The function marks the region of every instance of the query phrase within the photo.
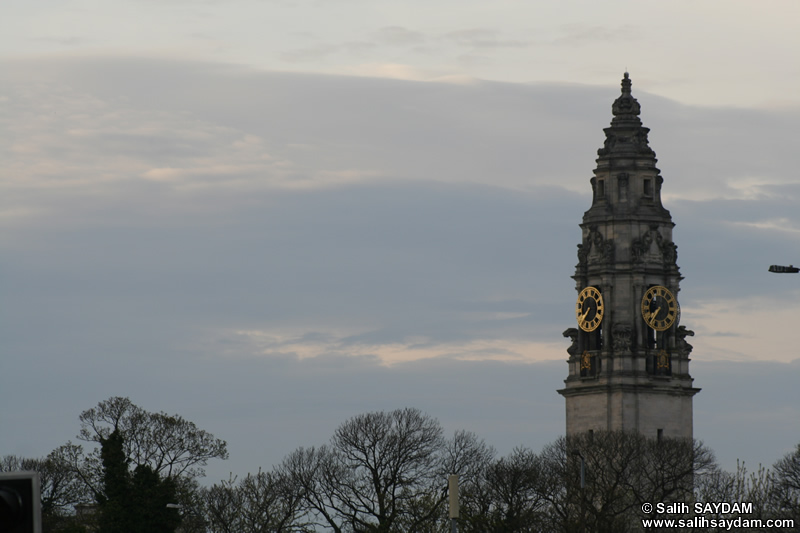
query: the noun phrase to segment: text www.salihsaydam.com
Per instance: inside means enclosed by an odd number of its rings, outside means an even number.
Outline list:
[[[696,516],[690,519],[642,519],[642,525],[646,528],[676,528],[699,527],[723,528],[725,530],[730,530],[734,528],[789,528],[794,527],[794,520],[790,519],[771,519],[767,520],[755,519],[749,519],[740,517],[728,519],[720,518],[709,518],[702,516]]]

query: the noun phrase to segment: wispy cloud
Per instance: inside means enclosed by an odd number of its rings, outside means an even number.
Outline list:
[[[524,48],[530,46],[531,42],[505,37],[501,31],[487,28],[470,28],[466,29],[458,30],[447,33],[444,37],[460,46],[478,49],[517,48]]]
[[[795,220],[791,220],[787,218],[779,218],[777,219],[768,219],[751,222],[735,221],[730,223],[734,225],[752,228],[769,231],[774,231],[798,235],[800,235],[800,224]]]
[[[40,37],[32,39],[38,41],[49,43],[53,43],[67,47],[72,47],[79,46],[92,43],[92,41],[88,39],[82,37],[76,36],[67,36],[65,37]]]
[[[379,42],[389,45],[397,45],[402,46],[423,44],[427,39],[425,35],[419,32],[415,31],[399,26],[387,26],[379,29],[376,33],[375,39]]]
[[[373,343],[361,340],[364,335],[330,331],[312,331],[288,336],[285,329],[271,330],[233,330],[221,333],[219,337],[202,347],[202,351],[215,351],[221,356],[236,358],[269,357],[294,357],[300,359],[327,357],[369,358],[389,366],[407,362],[427,359],[444,358],[461,361],[478,360],[531,362],[563,358],[561,352],[567,348],[565,343],[515,341],[511,339],[478,339],[453,342],[440,342],[428,337],[411,336],[400,342]]]
[[[642,35],[640,27],[629,24],[618,26],[607,26],[572,23],[561,26],[561,36],[555,39],[552,43],[573,46],[580,46],[604,44],[607,45],[620,42],[631,43],[641,40]]]
[[[335,54],[341,49],[339,45],[319,44],[311,46],[284,51],[279,54],[283,60],[291,63],[314,62],[331,56]]]

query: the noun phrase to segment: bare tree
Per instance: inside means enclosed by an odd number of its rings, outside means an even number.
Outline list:
[[[495,453],[494,449],[472,432],[460,430],[455,432],[452,438],[446,440],[440,453],[439,470],[435,477],[439,484],[439,489],[427,492],[409,501],[407,516],[401,520],[399,529],[419,533],[448,533],[451,529],[449,509],[446,504],[447,492],[446,479],[452,474],[459,475],[459,497],[462,507],[462,517],[466,511],[464,506],[469,497],[479,491],[478,487],[482,486],[486,469],[491,466]],[[462,519],[462,531],[467,531],[463,526],[464,522]]]
[[[542,497],[549,502],[547,513],[552,521],[545,531],[589,531],[622,533],[641,530],[642,504],[646,502],[690,502],[696,478],[710,479],[717,468],[713,454],[700,443],[678,439],[653,440],[633,432],[594,432],[560,439],[544,449],[540,455],[542,462]],[[584,487],[580,485],[580,462],[584,462]]]
[[[260,470],[257,474],[249,474],[237,484],[235,476],[204,490],[202,497],[204,501],[205,514],[210,533],[303,533],[311,530],[303,520],[301,497],[281,475],[275,472],[264,472]]]
[[[773,466],[774,480],[772,499],[775,518],[781,518],[794,519],[795,524],[800,524],[800,443],[794,451],[786,455]]]
[[[698,479],[715,471],[717,466],[713,452],[704,446],[702,442],[685,439],[675,439],[665,438],[661,440],[647,439],[639,435],[636,440],[640,451],[637,474],[630,485],[631,491],[640,506],[642,502],[655,502],[674,503],[691,501]]]
[[[209,533],[240,533],[240,521],[242,505],[242,494],[237,490],[236,477],[232,476],[228,479],[202,490],[201,496],[203,512],[208,528]]]
[[[328,446],[298,450],[286,458],[281,469],[303,497],[307,509],[316,516],[317,522],[336,532],[366,532],[417,531],[425,522],[437,521],[446,493],[446,479],[443,475],[443,453],[445,442],[442,429],[437,420],[415,409],[402,409],[389,412],[373,412],[353,417],[338,427]]]
[[[474,433],[462,430],[458,430],[451,439],[447,440],[443,454],[442,475],[458,474],[460,487],[467,487],[481,482],[485,471],[492,463],[496,453],[495,449],[487,444]]]
[[[291,485],[294,491],[302,496],[303,502],[303,508],[314,520],[314,524],[320,527],[328,528],[336,533],[341,533],[346,530],[342,523],[342,515],[341,504],[338,499],[338,494],[334,487],[338,479],[344,476],[341,465],[335,453],[327,446],[307,448],[299,448],[287,456],[279,467],[279,471]]]
[[[211,458],[227,459],[228,455],[225,441],[219,439],[178,415],[168,415],[162,412],[156,413],[148,412],[132,403],[128,398],[113,397],[100,403],[94,408],[85,411],[80,415],[81,427],[78,438],[85,441],[98,443],[109,436],[114,430],[119,430],[124,439],[126,455],[134,466],[148,466],[161,476],[173,478],[187,476],[192,478],[205,476],[203,468]]]
[[[743,461],[737,461],[737,467],[735,472],[728,472],[717,468],[696,478],[695,498],[696,502],[742,502],[751,505],[751,509],[744,513],[737,509],[733,508],[729,510],[722,508],[703,513],[704,517],[709,520],[728,520],[733,521],[737,518],[751,520],[766,520],[770,518],[786,518],[785,515],[776,514],[773,498],[776,486],[774,473],[760,465],[755,471],[749,471]],[[747,526],[742,528],[732,525],[726,530],[736,533],[748,531],[768,531]],[[699,527],[692,530],[698,532],[717,531],[717,529]],[[772,528],[769,531],[784,531]]]
[[[399,523],[404,523],[407,530],[414,530],[418,524],[436,517],[435,507],[420,517],[411,512],[413,501],[419,499],[443,500],[443,481],[440,476],[439,453],[444,443],[443,432],[439,422],[415,409],[403,409],[390,412],[375,412],[354,417],[337,428],[331,441],[331,446],[343,468],[339,468],[336,483],[329,485],[339,502],[339,515],[352,531],[393,531]]]
[[[543,496],[542,460],[532,451],[524,448],[516,448],[507,456],[492,462],[482,469],[477,483],[472,483],[466,486],[462,496],[461,530],[466,533],[495,532],[523,532],[547,531],[547,511],[549,503]]]
[[[150,473],[169,482],[175,489],[178,504],[186,508],[191,507],[196,485],[195,478],[204,475],[203,468],[211,458],[228,458],[226,443],[179,416],[148,412],[135,405],[127,398],[113,397],[80,414],[81,427],[78,438],[96,445],[87,452],[82,445],[69,442],[50,453],[46,459],[29,461],[26,467],[39,471],[42,481],[42,516],[67,517],[72,521],[80,519],[75,510],[81,505],[103,500],[105,490],[105,474],[101,454],[102,445],[116,430],[122,439],[125,465],[133,473],[139,472],[138,480],[144,482],[146,475]],[[0,468],[8,467],[16,458],[6,458]],[[159,485],[152,478],[145,485],[155,487]]]

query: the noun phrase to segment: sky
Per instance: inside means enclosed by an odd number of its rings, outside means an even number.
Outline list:
[[[768,265],[800,263],[800,160],[800,40],[798,3],[589,1],[174,0],[6,1],[0,21],[0,422],[0,455],[42,456],[77,436],[79,413],[112,396],[126,396],[144,409],[179,414],[228,442],[231,459],[209,463],[207,482],[269,468],[297,447],[323,444],[346,418],[365,412],[414,406],[439,419],[448,433],[470,429],[504,454],[519,445],[538,450],[565,433],[564,399],[556,393],[567,376],[565,328],[574,327],[574,270],[583,212],[591,206],[591,177],[623,72],[629,71],[664,181],[662,197],[676,224],[682,323],[694,332],[691,372],[701,392],[694,398],[694,434],[715,452],[722,466],[772,464],[800,442],[800,364],[795,333],[800,315],[800,276],[769,274]]]

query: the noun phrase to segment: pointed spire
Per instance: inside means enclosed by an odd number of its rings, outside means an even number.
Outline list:
[[[639,158],[646,158],[655,162],[655,154],[648,144],[648,135],[649,129],[643,126],[639,116],[641,108],[638,102],[631,94],[631,80],[627,71],[625,72],[621,84],[621,95],[612,103],[612,110],[613,116],[610,127],[604,129],[606,136],[604,147],[598,150],[598,156],[604,160],[610,157],[620,157],[629,158],[633,156]]]

